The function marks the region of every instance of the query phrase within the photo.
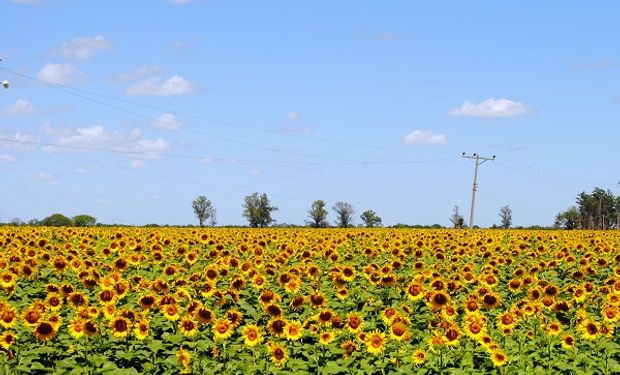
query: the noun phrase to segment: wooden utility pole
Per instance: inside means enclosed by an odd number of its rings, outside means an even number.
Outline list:
[[[476,153],[471,155],[467,155],[464,151],[461,156],[464,158],[473,159],[475,163],[474,176],[472,191],[471,205],[470,209],[470,213],[469,228],[473,229],[474,222],[474,218],[475,200],[477,188],[477,179],[478,169],[479,165],[487,161],[491,161],[495,160],[495,155],[492,156],[492,158],[482,157]]]

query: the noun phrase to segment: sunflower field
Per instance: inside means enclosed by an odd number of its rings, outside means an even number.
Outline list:
[[[279,229],[89,228],[1,227],[0,236],[0,374],[269,374],[273,373],[324,374],[581,374],[620,374],[620,231],[417,230],[383,229]]]

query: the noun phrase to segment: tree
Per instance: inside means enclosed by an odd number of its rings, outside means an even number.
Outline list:
[[[73,217],[73,222],[75,226],[80,227],[95,226],[96,224],[96,218],[92,216],[84,214],[80,215],[78,215]]]
[[[15,226],[19,226],[24,224],[24,223],[21,218],[17,217],[15,217],[11,219],[10,224]]]
[[[41,224],[45,226],[71,226],[73,225],[73,221],[69,218],[59,213],[55,213],[47,217],[41,221]]]
[[[213,206],[211,201],[204,196],[198,196],[192,203],[192,207],[197,218],[198,218],[200,227],[204,226],[205,221],[209,220],[211,226],[214,226],[216,222],[216,210]]]
[[[382,223],[382,219],[372,210],[365,210],[360,216],[360,217],[364,223],[365,226],[371,228],[376,226],[380,226]]]
[[[459,207],[455,205],[453,209],[453,213],[451,217],[450,216],[450,220],[453,226],[453,228],[462,228],[465,226],[465,222],[463,217],[459,212]]]
[[[248,220],[251,227],[266,227],[274,221],[271,216],[272,211],[278,210],[278,207],[272,206],[266,194],[258,195],[258,193],[253,193],[253,194],[244,198],[244,206],[243,216]]]
[[[307,222],[311,227],[316,228],[326,228],[329,224],[327,220],[328,211],[325,208],[325,202],[322,200],[316,200],[312,203],[311,208],[308,212],[308,214],[311,220]]]
[[[611,191],[606,191],[597,187],[589,194],[583,192],[578,195],[576,200],[582,221],[581,228],[592,229],[606,229],[611,227],[617,221],[618,209],[617,204],[617,199]]]
[[[354,208],[350,203],[344,202],[336,202],[332,208],[337,214],[337,219],[336,224],[338,227],[347,228],[352,223],[352,219],[354,212]]]
[[[512,224],[512,212],[511,208],[507,205],[506,206],[500,207],[500,210],[499,215],[501,219],[501,224],[500,226],[505,229],[509,228]]]
[[[581,220],[581,214],[576,206],[572,206],[565,211],[557,214],[554,225],[555,228],[564,228],[570,230],[578,228],[579,224]]]

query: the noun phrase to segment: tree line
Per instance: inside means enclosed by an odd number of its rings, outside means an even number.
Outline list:
[[[568,229],[598,229],[602,230],[611,229],[618,229],[620,221],[620,196],[616,196],[609,190],[604,190],[596,186],[591,193],[582,192],[578,194],[575,200],[576,204],[569,207],[564,211],[558,213],[555,218],[554,227]]]
[[[277,206],[272,205],[266,193],[260,194],[256,192],[244,198],[243,211],[242,215],[247,220],[250,227],[267,227],[275,221],[272,217],[272,213],[278,210]],[[201,227],[208,222],[210,226],[215,226],[216,222],[216,211],[211,201],[203,195],[196,198],[192,203],[192,207],[195,215],[198,220]],[[327,218],[329,213],[327,209],[324,201],[319,199],[314,201],[308,211],[308,217],[305,223],[308,227],[321,228],[331,227]],[[336,215],[335,226],[345,228],[353,226],[355,210],[352,204],[345,202],[337,202],[333,205],[332,209]],[[382,225],[382,219],[372,210],[366,210],[359,216],[365,227],[374,227]]]

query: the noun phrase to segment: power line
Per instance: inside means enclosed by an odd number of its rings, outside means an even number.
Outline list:
[[[239,163],[279,164],[285,165],[290,164],[319,165],[359,165],[363,166],[374,165],[404,165],[434,163],[456,160],[456,158],[449,158],[429,160],[390,161],[355,160],[339,162],[321,162],[297,160],[272,160],[250,159],[224,158],[207,157],[203,156],[167,153],[164,155],[168,157],[218,162]],[[13,139],[0,137],[0,142],[43,146],[53,148],[61,148],[75,150],[104,152],[108,153],[152,157],[158,153],[151,152],[137,151],[86,146],[66,145],[55,143],[33,141]]]
[[[79,93],[90,95],[140,107],[147,108],[191,118],[199,119],[205,121],[216,124],[230,126],[242,129],[299,139],[330,144],[336,144],[373,149],[385,150],[408,151],[420,151],[415,150],[384,146],[373,145],[323,138],[313,137],[297,134],[284,133],[279,131],[260,128],[243,124],[236,122],[220,120],[204,116],[161,107],[137,102],[74,87],[57,83],[50,82],[15,71],[4,67],[0,67],[0,71],[4,71],[23,78],[41,83],[45,85],[102,105],[105,105],[115,109],[141,117],[145,116],[133,111],[114,106],[108,103],[102,102]],[[188,131],[193,131],[211,137],[215,138],[219,137],[196,129],[181,127]],[[235,142],[255,147],[261,147],[256,145],[235,140]],[[231,141],[230,138],[220,137],[220,140]],[[432,151],[432,153],[441,153],[446,154],[450,152]],[[282,151],[275,149],[269,149],[272,151]],[[146,117],[151,120],[154,118]]]

